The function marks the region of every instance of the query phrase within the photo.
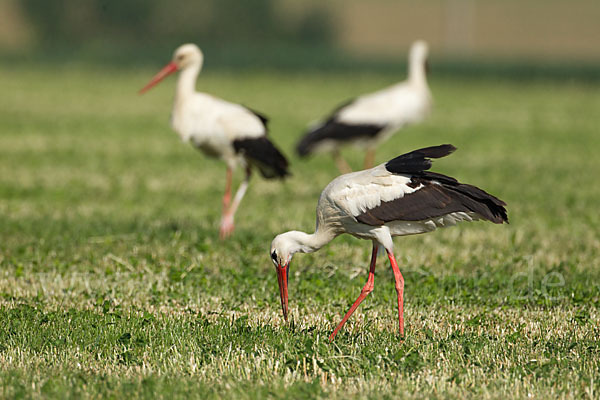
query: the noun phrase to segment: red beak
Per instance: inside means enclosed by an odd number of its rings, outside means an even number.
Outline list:
[[[139,94],[143,94],[173,72],[177,71],[178,67],[174,62],[170,62],[153,77],[150,82],[139,91]]]
[[[289,264],[282,266],[279,263],[276,268],[277,270],[278,279],[280,294],[282,309],[285,321],[287,321],[288,313],[288,282]]]

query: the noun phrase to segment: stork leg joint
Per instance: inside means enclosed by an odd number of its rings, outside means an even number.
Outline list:
[[[401,276],[396,279],[395,287],[397,292],[403,291],[404,289],[404,280],[402,276]]]
[[[226,193],[223,198],[223,209],[226,210],[227,210],[230,204],[231,199],[231,195],[230,193]]]
[[[370,294],[374,289],[374,281],[369,279],[369,280],[366,285],[365,285],[361,291],[361,295],[366,296]]]

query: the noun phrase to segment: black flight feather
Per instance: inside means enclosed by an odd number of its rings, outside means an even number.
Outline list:
[[[480,218],[496,223],[508,223],[507,212],[503,201],[472,185],[461,184],[457,182],[454,185],[440,182],[435,183],[424,178],[417,178],[423,186],[414,192],[394,200],[383,202],[378,206],[368,210],[356,217],[357,221],[372,226],[379,226],[391,221],[421,221],[440,217],[457,212],[470,212],[478,214]]]
[[[323,124],[318,126],[306,134],[297,145],[296,149],[298,154],[303,157],[308,155],[312,152],[324,141],[332,141],[342,143],[360,139],[372,139],[384,129],[386,125],[364,124],[347,124],[330,119]]]
[[[258,117],[265,128],[267,128],[268,122],[269,122],[269,118],[265,115],[253,109],[246,106],[243,107],[245,108],[257,117]]]
[[[455,178],[426,170],[430,168],[432,163],[430,158],[442,158],[457,149],[451,145],[442,145],[417,150],[400,156],[386,163],[386,169],[393,173],[413,175],[407,186],[418,189],[414,192],[407,194],[400,198],[385,202],[356,216],[357,221],[372,226],[379,226],[391,221],[420,221],[440,217],[457,212],[471,212],[486,220],[496,223],[508,223],[507,211],[505,207],[506,203],[494,196],[475,186],[458,182]]]
[[[341,104],[335,108],[331,114],[323,123],[308,131],[297,144],[296,151],[301,157],[305,157],[314,151],[316,147],[324,141],[328,141],[339,142],[339,144],[359,139],[371,139],[378,135],[386,126],[373,124],[349,124],[341,122],[337,119],[340,112],[346,107],[354,103],[357,99],[353,98]]]
[[[388,171],[394,173],[413,173],[428,170],[432,165],[430,158],[442,158],[452,153],[457,148],[452,145],[448,144],[435,146],[419,149],[399,156],[387,162],[385,166]]]
[[[236,152],[243,155],[250,164],[256,166],[260,171],[263,177],[268,179],[275,178],[283,178],[290,174],[288,170],[288,162],[284,155],[280,152],[266,136],[261,136],[263,137],[239,139],[233,141],[233,146]]]

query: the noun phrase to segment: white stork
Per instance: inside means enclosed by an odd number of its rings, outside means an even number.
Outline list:
[[[237,104],[226,101],[208,94],[195,91],[196,81],[203,62],[203,52],[194,44],[184,44],[175,51],[173,58],[139,93],[144,93],[171,73],[180,70],[171,118],[172,127],[184,142],[188,142],[208,156],[220,158],[227,164],[226,188],[223,200],[223,213],[220,226],[220,238],[226,238],[234,231],[234,216],[241,201],[245,194],[251,174],[251,166],[256,166],[265,178],[284,178],[289,174],[287,160],[267,137],[267,118],[259,113]],[[245,167],[245,178],[240,185],[232,203],[231,198],[232,174],[237,165]]]
[[[430,111],[432,102],[426,76],[428,49],[426,42],[422,41],[417,41],[412,44],[409,54],[408,79],[387,88],[368,94],[360,96],[340,106],[323,122],[311,128],[300,141],[296,148],[298,154],[302,157],[307,156],[314,152],[331,151],[338,167],[342,173],[350,172],[351,168],[340,154],[340,147],[347,144],[352,144],[366,148],[366,152],[364,164],[364,169],[373,167],[376,145],[387,139],[396,131],[406,125],[422,121]]]
[[[460,183],[452,177],[428,171],[432,163],[430,159],[443,157],[454,151],[455,147],[447,144],[416,150],[393,159],[374,168],[339,176],[324,189],[318,201],[316,229],[313,234],[296,231],[290,231],[276,236],[271,245],[271,257],[277,271],[283,314],[286,321],[288,313],[288,275],[290,262],[295,252],[308,253],[316,251],[339,235],[347,233],[361,239],[372,240],[373,248],[368,279],[358,298],[330,336],[331,341],[363,300],[374,289],[374,274],[377,254],[380,246],[386,250],[394,274],[398,299],[399,327],[400,335],[404,336],[403,305],[404,281],[393,253],[393,237],[430,232],[439,227],[451,226],[460,221],[486,220],[500,224],[508,221],[505,202],[474,186]]]

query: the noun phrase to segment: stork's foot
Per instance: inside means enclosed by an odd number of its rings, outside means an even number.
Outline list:
[[[222,241],[230,236],[231,236],[234,230],[234,220],[233,215],[229,215],[227,214],[222,217],[220,227],[219,236]]]

